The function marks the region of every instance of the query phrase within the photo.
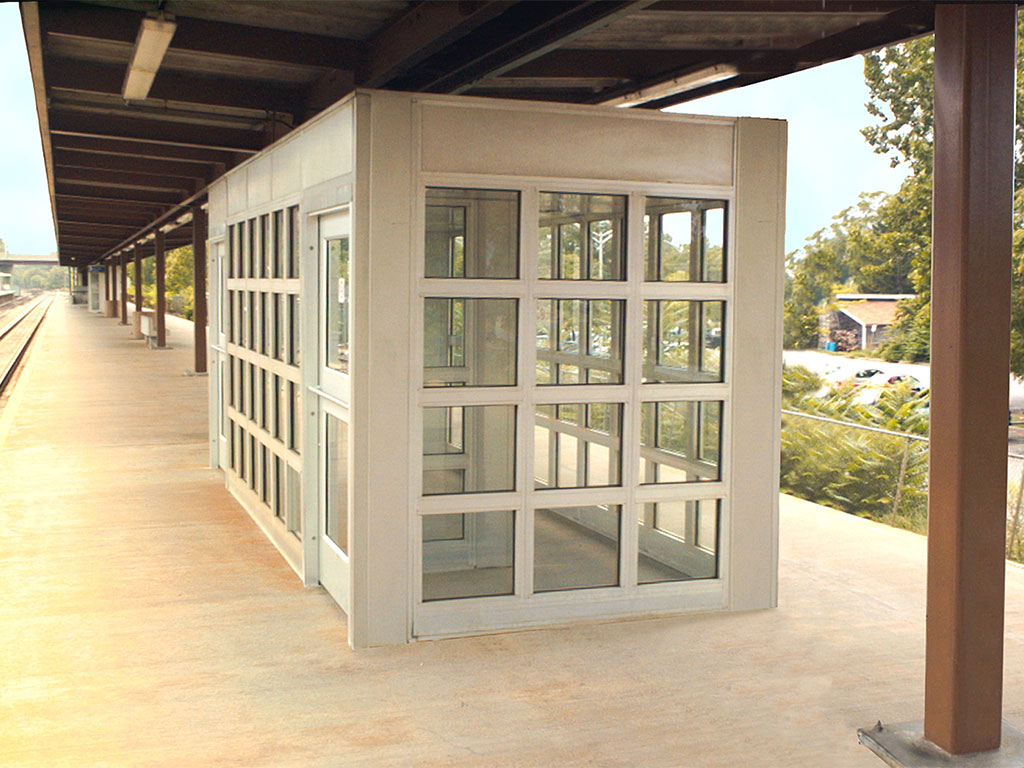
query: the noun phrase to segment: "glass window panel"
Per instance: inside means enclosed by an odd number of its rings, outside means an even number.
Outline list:
[[[725,275],[725,201],[713,200],[650,197],[646,199],[644,241],[645,263],[645,279],[650,281],[723,282]]]
[[[248,483],[250,490],[256,490],[257,486],[257,454],[255,437],[250,434],[248,440],[248,466],[249,470],[248,479]]]
[[[506,595],[514,594],[515,513],[511,511],[489,511],[460,514],[431,515],[423,517],[422,581],[423,601]]]
[[[273,500],[272,509],[275,516],[281,518],[284,514],[284,507],[282,503],[283,496],[282,493],[283,478],[282,467],[282,459],[275,454],[273,458]]]
[[[663,401],[641,403],[641,416],[640,482],[646,483],[706,482],[720,480],[720,468],[719,461],[722,401]]]
[[[488,405],[483,406],[428,407],[423,410],[423,494],[427,495],[515,490],[516,407],[511,405]]]
[[[260,271],[261,277],[268,278],[272,276],[271,271],[272,258],[270,253],[272,248],[272,242],[269,236],[269,214],[264,214],[260,218],[259,240],[260,262]]]
[[[227,241],[228,257],[227,261],[228,271],[228,277],[234,279],[235,275],[236,242],[235,225],[228,225]]]
[[[236,453],[236,442],[235,425],[234,421],[229,420],[229,466],[231,470],[237,470]]]
[[[653,300],[644,302],[644,323],[643,332],[644,344],[643,381],[672,383],[685,382],[718,382],[723,380],[721,363],[724,333],[723,315],[725,302],[719,301]]]
[[[426,192],[425,277],[446,278],[517,278],[519,273],[519,227],[520,193],[516,191],[469,189],[428,188]]]
[[[270,487],[268,465],[268,454],[265,446],[261,443],[259,444],[260,462],[260,485],[261,499],[263,503],[269,505],[270,491]]]
[[[345,373],[349,372],[349,318],[350,284],[349,237],[327,240],[326,353],[326,363],[329,368]]]
[[[286,484],[286,527],[289,531],[301,536],[302,529],[301,502],[301,480],[299,472],[292,465],[287,465],[286,472],[287,477]]]
[[[273,241],[272,254],[272,278],[282,278],[282,273],[281,264],[282,254],[286,252],[286,228],[284,224],[284,212],[280,210],[273,212],[273,226],[272,237]]]
[[[348,553],[348,424],[328,414],[326,418],[327,424],[327,437],[325,453],[327,486],[327,493],[325,522],[327,535],[343,552]]]
[[[623,405],[616,403],[577,403],[554,406],[538,406],[535,415],[535,488],[571,488],[620,485],[621,481],[622,421]]]
[[[288,209],[288,252],[287,256],[288,270],[288,278],[296,279],[300,277],[300,261],[301,263],[300,241],[299,210],[297,206],[293,206]]]
[[[247,346],[251,351],[256,351],[257,347],[257,335],[256,331],[258,327],[256,292],[248,292],[247,306],[248,310],[247,335]]]
[[[268,338],[270,337],[270,315],[268,311],[267,294],[262,292],[259,295],[259,307],[260,327],[259,350],[262,355],[267,355]]]
[[[534,592],[617,586],[619,582],[620,528],[621,509],[618,505],[539,508],[535,512],[534,537]]]
[[[301,361],[301,328],[300,299],[297,294],[288,294],[288,323],[290,335],[289,344],[289,364],[293,366],[299,366]]]
[[[586,300],[580,299],[540,299],[537,305],[537,384],[576,384],[621,383],[623,379],[623,358],[625,301],[605,299]]]
[[[639,519],[638,558],[638,583],[642,584],[714,578],[718,577],[718,538],[720,514],[720,500],[691,500],[643,504]]]
[[[514,299],[426,298],[424,304],[424,384],[428,387],[459,386],[512,386],[516,384],[518,302]]]
[[[540,217],[538,235],[540,279],[625,280],[625,256],[626,196],[540,192]]]
[[[288,438],[288,447],[298,454],[301,437],[301,415],[302,417],[300,387],[293,381],[288,381],[289,401]]]
[[[251,219],[246,223],[247,247],[247,270],[246,277],[251,278],[255,278],[259,276],[256,266],[256,219]]]

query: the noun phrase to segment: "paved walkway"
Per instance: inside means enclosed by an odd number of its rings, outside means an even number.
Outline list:
[[[0,418],[0,763],[5,768],[72,766],[624,766],[878,767],[882,764],[855,742],[857,726],[920,718],[922,693],[924,542],[920,537],[783,497],[780,608],[772,611],[631,621],[442,641],[354,653],[346,644],[345,617],[321,590],[304,587],[224,489],[220,474],[206,469],[205,378],[190,377],[191,336],[172,324],[169,351],[152,351],[127,338],[125,327],[57,301],[16,393]],[[1024,726],[1024,570],[1009,569],[1006,717]]]

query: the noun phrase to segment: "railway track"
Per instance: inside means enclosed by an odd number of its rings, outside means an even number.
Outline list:
[[[14,378],[16,372],[55,298],[50,295],[41,298],[22,311],[12,320],[2,319],[7,323],[0,327],[0,397]]]

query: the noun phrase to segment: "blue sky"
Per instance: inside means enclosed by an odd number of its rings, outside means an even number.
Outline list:
[[[863,78],[863,58],[855,57],[680,105],[670,111],[686,113],[775,118],[788,120],[788,144],[786,252],[800,248],[807,237],[831,222],[833,216],[857,201],[860,193],[876,191],[895,192],[905,177],[905,166],[891,168],[887,157],[875,153],[860,134],[860,129],[875,122],[863,106],[868,100],[868,91]]]
[[[780,118],[789,121],[789,142],[786,251],[800,247],[809,235],[830,223],[833,216],[857,201],[860,191],[896,191],[904,176],[903,168],[891,169],[886,158],[874,153],[860,134],[860,129],[873,122],[863,106],[868,97],[862,74],[862,58],[856,57],[733,91],[684,104],[672,111],[707,114]],[[34,101],[17,3],[0,3],[0,50],[4,51],[4,66],[0,67],[0,104],[4,104],[0,134],[0,236],[14,253],[50,253],[55,244]]]

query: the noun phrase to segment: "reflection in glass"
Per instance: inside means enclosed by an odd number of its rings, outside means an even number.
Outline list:
[[[349,237],[327,240],[326,350],[326,366],[346,374],[349,369],[349,318],[350,284]]]
[[[725,201],[650,197],[646,199],[644,244],[645,260],[645,280],[652,281],[723,282],[725,271]]]
[[[424,304],[424,385],[430,387],[453,386],[514,386],[516,381],[517,323],[517,299],[426,298]]]
[[[517,278],[519,273],[519,223],[520,195],[517,191],[468,189],[428,188],[426,192],[425,276],[429,278]]]
[[[535,513],[534,536],[534,592],[574,589],[617,586],[619,582],[620,507],[616,505],[536,509]]]
[[[327,436],[325,450],[326,472],[326,507],[325,522],[326,534],[343,552],[348,553],[348,424],[327,413]]]
[[[515,513],[511,511],[489,511],[460,514],[429,515],[422,518],[423,549],[422,598],[426,601],[514,594],[514,529]]]
[[[426,407],[423,411],[423,494],[427,495],[515,490],[516,407],[511,405],[487,405],[482,406]]]
[[[718,549],[720,506],[719,500],[692,500],[643,504],[639,521],[638,584],[714,578],[718,577]]]
[[[534,471],[536,488],[571,488],[620,485],[621,481],[621,456],[622,444],[621,429],[623,405],[615,403],[537,405],[534,432]]]
[[[720,479],[720,465],[719,461],[722,405],[721,401],[664,401],[641,403],[641,418],[640,483],[670,483],[716,481]]]
[[[586,300],[580,299],[540,299],[537,305],[537,384],[580,384],[621,383],[623,374],[623,349],[625,301],[605,299]]]
[[[625,234],[626,196],[541,192],[538,237],[539,254],[538,258],[540,279],[625,280]]]
[[[722,382],[722,369],[721,365],[724,331],[723,323],[724,301],[644,300],[644,345],[643,382]]]

